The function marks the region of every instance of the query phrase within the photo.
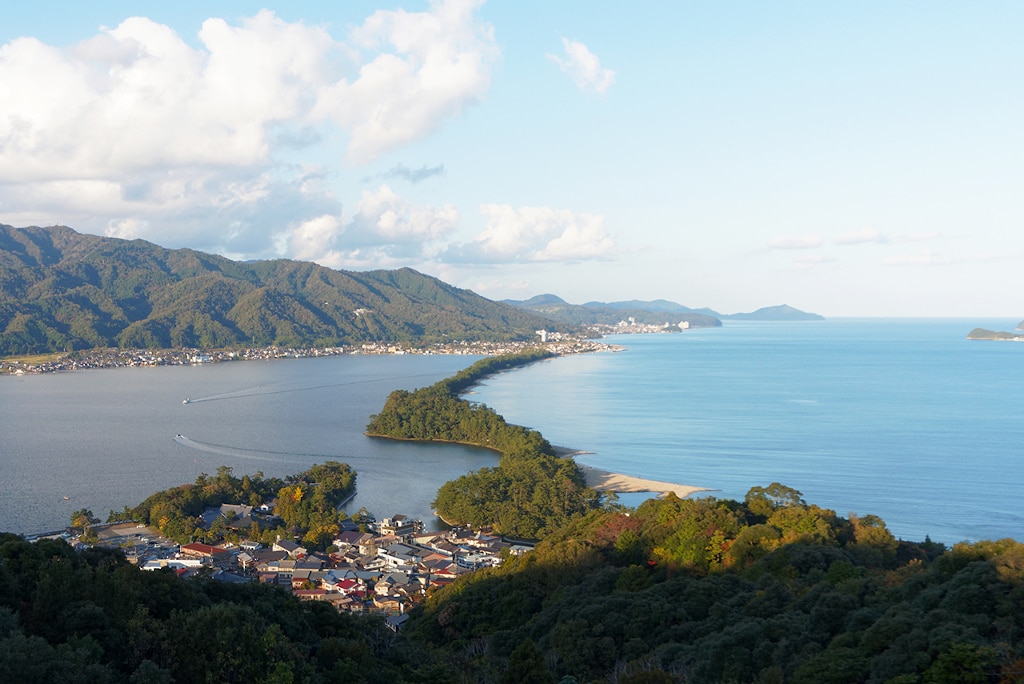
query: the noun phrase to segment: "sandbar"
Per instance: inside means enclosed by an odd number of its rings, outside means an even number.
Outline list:
[[[577,461],[577,465],[585,475],[587,486],[598,491],[608,491],[618,493],[629,493],[650,492],[664,495],[671,492],[680,498],[684,498],[696,492],[711,491],[710,489],[701,487],[646,479],[608,471],[582,464]],[[574,457],[588,452],[570,449],[563,447],[555,447],[557,453],[565,456]]]

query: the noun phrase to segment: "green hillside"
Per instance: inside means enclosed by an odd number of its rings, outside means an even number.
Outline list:
[[[12,682],[398,682],[637,683],[746,682],[843,683],[1020,682],[1024,676],[1024,546],[1009,539],[954,546],[898,541],[875,516],[846,519],[801,499],[799,492],[775,484],[752,489],[744,501],[652,499],[633,511],[594,511],[519,557],[508,557],[500,567],[466,574],[449,587],[431,591],[398,635],[385,630],[381,617],[341,614],[324,601],[301,601],[276,586],[177,579],[171,571],[144,572],[129,564],[120,552],[95,548],[76,553],[61,540],[28,541],[0,533],[0,680]]]
[[[239,345],[328,346],[376,341],[424,344],[457,340],[509,341],[530,339],[538,328],[568,332],[572,327],[480,296],[410,269],[351,272],[334,270],[311,263],[286,260],[238,262],[188,249],[167,249],[142,240],[126,240],[81,234],[67,227],[18,228],[0,224],[0,356],[104,347],[176,348],[181,347],[215,348]]]

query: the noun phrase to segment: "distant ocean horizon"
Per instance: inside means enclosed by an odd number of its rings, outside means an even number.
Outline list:
[[[800,490],[808,502],[834,509],[840,516],[876,514],[902,539],[948,542],[1009,537],[1024,539],[1019,487],[1024,477],[1024,344],[965,340],[973,327],[1012,330],[1016,320],[835,319],[794,323],[726,321],[721,328],[606,338],[626,350],[559,357],[487,378],[468,398],[488,404],[511,422],[537,428],[551,443],[586,451],[577,461],[613,472],[709,488],[711,496],[741,499],[750,487],[777,481]],[[499,461],[492,451],[458,445],[399,442],[369,438],[362,434],[370,415],[380,410],[390,390],[427,386],[468,366],[479,357],[395,355],[259,361],[139,369],[118,369],[0,378],[0,403],[5,421],[0,436],[0,531],[36,533],[65,527],[72,511],[86,506],[100,517],[226,464],[238,475],[259,471],[281,477],[329,459],[350,463],[358,474],[357,497],[345,510],[366,508],[380,517],[404,512],[437,526],[429,504],[443,482]],[[648,495],[625,495],[622,502],[635,505]]]
[[[576,457],[579,462],[614,472],[708,488],[708,495],[741,500],[750,487],[779,482],[801,491],[807,501],[835,510],[840,516],[877,514],[897,536],[910,540],[931,539],[945,543],[1009,537],[1024,539],[1024,512],[1019,502],[1024,467],[1024,343],[966,340],[973,327],[1012,331],[1019,320],[915,319],[831,319],[805,322],[725,321],[722,328],[692,329],[681,333],[611,336],[605,341],[624,346],[626,351],[558,358],[487,379],[471,398],[491,406],[509,421],[538,429],[551,443],[589,452]],[[633,505],[643,496],[627,495],[623,502]]]

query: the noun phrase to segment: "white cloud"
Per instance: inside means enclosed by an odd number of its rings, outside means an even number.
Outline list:
[[[439,208],[412,205],[400,197],[384,184],[374,193],[366,192],[356,207],[356,212],[350,228],[351,237],[363,243],[374,244],[387,244],[394,248],[401,245],[414,246],[417,250],[424,244],[440,240],[455,229],[459,219],[458,212],[450,205]]]
[[[118,219],[109,222],[104,232],[105,236],[131,240],[138,238],[147,226],[146,222],[136,219]]]
[[[344,220],[342,216],[322,215],[302,222],[289,231],[282,242],[290,257],[301,260],[322,262],[322,260],[332,261],[340,257],[333,245],[344,230]]]
[[[86,231],[141,237],[172,246],[181,245],[247,257],[272,255],[283,226],[341,214],[341,202],[323,186],[323,172],[282,161],[324,139],[337,139],[332,129],[342,126],[350,160],[363,161],[428,135],[486,92],[496,48],[490,27],[479,21],[477,0],[434,1],[425,12],[379,11],[339,41],[323,28],[283,20],[266,9],[234,26],[217,17],[204,21],[194,47],[167,26],[135,16],[67,50],[22,37],[0,47],[0,80],[8,106],[0,112],[0,205],[8,222],[47,224],[61,222]],[[445,220],[410,211],[408,218],[374,228],[381,233],[432,235]],[[316,234],[295,242],[308,248]]]
[[[876,229],[870,226],[866,226],[858,230],[849,232],[841,235],[835,240],[837,244],[847,245],[864,244],[877,244],[889,242],[887,238]]]
[[[354,34],[355,44],[365,50],[376,50],[383,44],[390,50],[377,54],[360,67],[358,77],[352,80],[343,79],[322,89],[314,116],[329,118],[351,131],[349,158],[356,162],[370,161],[383,153],[434,132],[446,119],[459,115],[465,107],[481,98],[489,87],[491,64],[497,56],[492,27],[478,20],[474,13],[480,4],[479,0],[432,1],[430,13],[410,13],[403,10],[375,12]]]
[[[465,244],[453,245],[443,257],[451,261],[485,263],[537,262],[567,262],[611,258],[616,250],[615,244],[605,229],[603,217],[594,215],[544,207],[523,207],[516,209],[508,205],[489,204],[481,206],[481,211],[488,219],[486,228],[477,239]]]
[[[385,267],[429,260],[440,250],[445,237],[456,228],[460,216],[453,206],[436,207],[412,205],[384,185],[374,192],[365,192],[350,219],[342,215],[322,215],[299,223],[276,239],[283,252],[293,258],[312,261],[334,268]]]
[[[298,119],[311,104],[312,89],[324,70],[314,66],[328,59],[332,41],[322,30],[284,22],[265,10],[234,29],[219,19],[206,20],[199,35],[205,49],[192,49],[168,27],[140,17],[132,18],[65,52],[30,39],[20,39],[0,48],[0,81],[9,84],[8,98],[20,104],[0,115],[0,181],[104,178],[114,180],[139,171],[187,167],[226,168],[266,163],[270,153],[268,133],[272,125]]]
[[[815,249],[822,246],[824,242],[819,236],[811,235],[805,235],[803,236],[784,236],[773,239],[768,245],[768,249],[788,250]]]
[[[565,58],[552,54],[547,55],[548,59],[557,64],[562,71],[571,78],[577,87],[583,91],[592,91],[602,95],[615,83],[615,71],[601,67],[600,60],[581,42],[563,38],[562,42],[565,53]]]

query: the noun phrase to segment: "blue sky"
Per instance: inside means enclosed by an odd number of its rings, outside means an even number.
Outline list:
[[[67,224],[76,230],[220,253],[233,258],[296,258],[354,270],[409,266],[497,300],[553,292],[572,302],[663,298],[729,313],[784,303],[828,316],[1024,316],[1018,279],[1024,257],[1024,4],[871,2],[857,3],[422,1],[396,2],[291,2],[277,6],[246,2],[37,2],[4,9],[0,30],[0,89],[7,104],[0,113],[0,222],[21,226]]]

